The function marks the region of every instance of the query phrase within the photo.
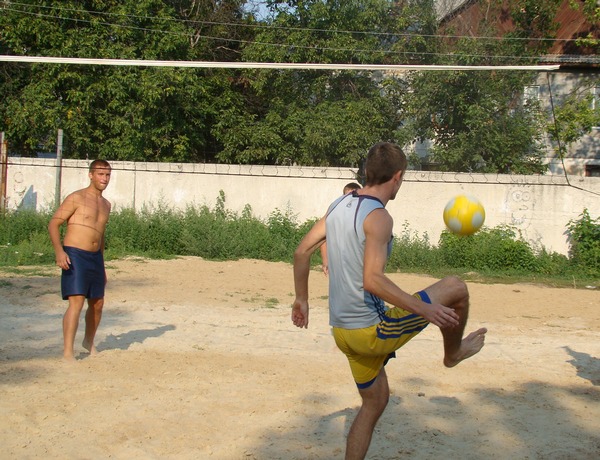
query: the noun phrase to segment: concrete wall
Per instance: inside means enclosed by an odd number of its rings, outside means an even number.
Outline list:
[[[340,168],[326,168],[197,164],[111,162],[113,169],[111,182],[104,195],[113,203],[113,209],[155,207],[160,203],[183,210],[188,205],[206,205],[213,208],[221,190],[225,193],[225,208],[240,213],[249,204],[255,216],[264,218],[277,209],[295,214],[300,222],[323,215],[330,201],[339,196],[345,183],[355,180],[355,170]],[[408,171],[398,197],[386,206],[395,220],[395,232],[399,235],[405,222],[411,231],[421,235],[427,233],[431,242],[436,244],[444,227],[442,212],[447,201],[456,194],[465,193],[478,197],[486,208],[486,226],[510,225],[518,229],[530,243],[566,255],[569,249],[565,232],[568,221],[577,218],[586,207],[593,218],[600,217],[600,178],[591,177],[519,176]],[[30,208],[39,210],[53,208],[55,199],[56,170],[54,159],[9,158],[6,201],[8,209]],[[61,200],[68,194],[89,184],[87,170],[89,162],[82,160],[63,160]]]

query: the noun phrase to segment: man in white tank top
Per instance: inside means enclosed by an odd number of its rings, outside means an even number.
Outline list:
[[[465,283],[456,277],[447,277],[414,294],[409,294],[393,283],[385,274],[385,266],[390,253],[393,236],[393,221],[384,206],[397,196],[408,164],[400,147],[390,143],[378,143],[369,150],[366,165],[366,183],[364,188],[339,198],[331,204],[325,216],[316,223],[304,238],[294,253],[294,277],[296,298],[292,307],[292,322],[296,327],[308,328],[308,282],[311,254],[327,240],[328,253],[330,322],[337,345],[346,356],[362,399],[362,405],[348,433],[345,459],[363,459],[366,455],[376,423],[386,407],[389,397],[389,387],[384,365],[395,352],[430,323],[441,329],[444,347],[444,366],[451,367],[479,352],[484,344],[486,329],[482,327],[463,338],[469,310],[469,294]]]

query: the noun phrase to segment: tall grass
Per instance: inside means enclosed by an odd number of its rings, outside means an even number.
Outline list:
[[[222,191],[213,206],[189,207],[183,210],[173,209],[161,204],[152,209],[147,208],[137,212],[129,208],[112,212],[106,233],[105,258],[109,260],[134,255],[152,258],[169,258],[188,255],[213,260],[231,260],[249,258],[271,261],[292,262],[294,249],[315,221],[298,222],[297,216],[289,209],[276,209],[265,219],[255,218],[249,205],[239,214],[226,209],[225,196]],[[593,220],[585,209],[579,220],[570,222],[568,230],[571,237],[572,249],[569,257],[534,248],[519,235],[515,229],[505,226],[482,230],[470,237],[461,237],[445,231],[436,244],[432,244],[427,234],[414,233],[406,223],[397,229],[393,250],[388,263],[388,271],[401,271],[425,273],[438,277],[448,274],[475,274],[483,279],[548,282],[554,284],[598,284],[600,277],[600,219]],[[0,266],[53,264],[55,256],[47,234],[47,225],[52,212],[16,211],[0,216]],[[319,250],[312,259],[316,265],[321,263]]]
[[[54,252],[48,236],[47,226],[52,214],[48,212],[37,213],[33,211],[17,211],[0,215],[0,266],[36,265],[54,263]]]
[[[131,210],[125,210],[112,214],[106,233],[106,259],[123,257],[127,255],[139,255],[154,258],[165,258],[184,255],[198,256],[213,260],[230,260],[250,258],[272,261],[282,261],[291,262],[294,248],[305,234],[307,226],[298,224],[296,217],[291,211],[275,209],[264,221],[253,216],[251,207],[247,205],[239,215],[225,208],[225,197],[222,191],[214,208],[191,206],[182,211],[171,209],[161,205],[152,210],[144,209],[138,214]]]

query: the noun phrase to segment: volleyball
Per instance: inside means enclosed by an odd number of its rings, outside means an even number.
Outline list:
[[[451,199],[444,208],[443,217],[445,223],[448,229],[452,232],[459,235],[470,235],[478,231],[484,223],[485,217],[485,209],[479,200],[471,196],[465,195],[458,195]]]

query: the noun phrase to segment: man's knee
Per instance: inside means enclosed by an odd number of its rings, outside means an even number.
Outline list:
[[[382,412],[388,404],[389,403],[390,395],[389,389],[387,389],[381,396],[379,402]]]
[[[104,303],[104,299],[102,298],[97,298],[95,299],[88,299],[88,307],[94,310],[95,311],[102,311]]]
[[[381,414],[387,405],[388,405],[390,394],[386,376],[380,374],[376,379],[372,386],[366,389],[360,391],[361,397],[363,402],[363,406]]]
[[[68,308],[75,310],[81,311],[85,303],[85,297],[83,296],[78,295],[68,296]]]
[[[381,396],[376,398],[362,398],[362,410],[365,410],[369,414],[376,420],[382,415],[389,402],[389,393],[385,397]]]
[[[456,276],[449,276],[444,278],[449,291],[452,295],[456,302],[463,302],[468,306],[469,297],[469,293],[467,285],[463,280]]]

